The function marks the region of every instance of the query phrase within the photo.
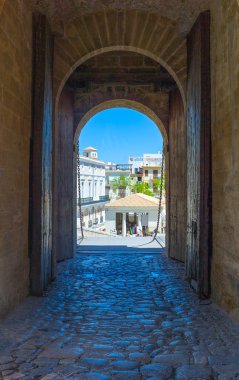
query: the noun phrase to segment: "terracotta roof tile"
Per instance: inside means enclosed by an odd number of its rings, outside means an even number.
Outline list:
[[[121,207],[153,207],[158,206],[159,202],[159,200],[151,196],[146,195],[141,193],[137,193],[117,200],[109,203],[105,205],[108,208]],[[166,203],[163,200],[162,204]]]

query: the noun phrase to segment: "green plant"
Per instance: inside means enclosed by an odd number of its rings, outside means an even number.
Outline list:
[[[134,192],[135,191],[137,193],[141,193],[151,196],[155,195],[154,194],[150,189],[150,187],[148,183],[144,182],[138,182],[133,185]]]
[[[110,186],[111,186],[113,190],[116,190],[123,187],[124,188],[128,187],[132,188],[133,184],[133,179],[130,177],[126,177],[125,175],[121,174],[120,176],[114,179],[110,182]]]
[[[152,185],[154,190],[159,190],[161,185],[161,181],[163,182],[162,185],[163,186],[162,189],[165,190],[165,173],[163,173],[163,176],[161,180],[161,178],[157,178],[152,180]]]

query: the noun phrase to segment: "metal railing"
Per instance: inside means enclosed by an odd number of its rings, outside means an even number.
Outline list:
[[[109,195],[105,195],[103,196],[99,196],[99,200],[102,201],[109,201],[110,200]]]
[[[89,197],[81,198],[81,203],[82,207],[84,205],[97,203],[102,202],[108,202],[110,200],[109,195],[105,195],[103,196],[99,196],[99,199],[94,199],[93,197]],[[78,199],[78,203],[79,205],[79,201]]]
[[[93,201],[93,197],[88,197],[84,198],[81,198],[81,203],[82,205],[87,203],[91,203]]]

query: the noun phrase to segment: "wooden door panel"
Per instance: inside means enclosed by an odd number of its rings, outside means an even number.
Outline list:
[[[169,133],[169,191],[167,195],[169,197],[168,202],[169,217],[168,220],[168,238],[167,236],[168,253],[170,257],[180,261],[185,261],[186,241],[185,243],[186,237],[186,139],[185,114],[182,100],[180,92],[178,90],[174,90],[170,95],[170,110]]]
[[[211,250],[209,237],[211,233],[211,208],[210,204],[211,190],[211,140],[210,107],[211,103],[210,94],[210,15],[208,11],[200,15],[195,24],[188,37],[188,75],[187,98],[187,251],[186,268],[187,276],[191,284],[202,298],[210,296],[210,260]]]
[[[31,292],[35,295],[41,295],[53,276],[52,235],[52,74],[53,52],[53,42],[51,32],[45,16],[36,13],[33,18],[33,111],[32,130],[30,180],[31,185],[30,192],[30,203],[29,207],[30,219],[30,255],[31,271],[30,275],[31,281]]]

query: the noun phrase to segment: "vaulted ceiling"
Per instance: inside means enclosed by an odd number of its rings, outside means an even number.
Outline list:
[[[181,34],[186,34],[199,14],[201,12],[210,8],[211,3],[215,0],[32,0],[34,10],[46,14],[53,28],[58,29],[60,24],[63,27],[72,20],[86,14],[107,10],[135,10],[152,12],[157,13],[164,17],[169,19],[177,25],[178,29]]]
[[[176,88],[176,83],[167,71],[163,67],[153,60],[149,58],[136,53],[130,52],[115,51],[102,54],[94,57],[90,59],[75,70],[68,80],[67,84],[75,89],[79,89],[83,92],[89,91],[92,91],[94,87],[100,86],[105,83],[109,86],[111,84],[115,85],[119,84],[127,86],[147,86],[151,88],[153,92],[161,91],[168,92]]]

